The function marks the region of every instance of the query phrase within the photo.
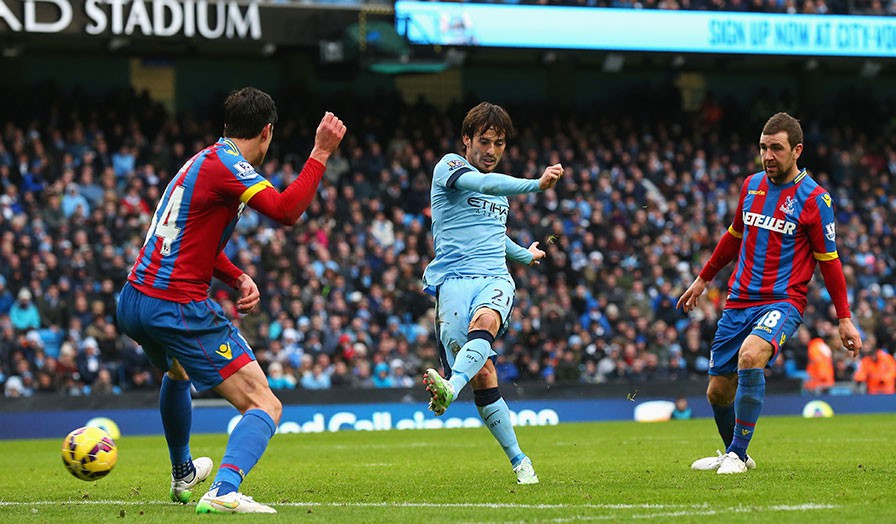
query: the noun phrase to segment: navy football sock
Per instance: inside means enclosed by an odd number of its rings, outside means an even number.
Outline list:
[[[734,403],[726,406],[722,406],[712,405],[714,417],[718,430],[719,434],[723,441],[725,449],[731,444],[733,437],[735,422],[735,410]]]
[[[229,438],[221,465],[216,475],[212,488],[219,487],[219,494],[223,494],[237,490],[245,477],[260,459],[276,430],[276,426],[272,418],[265,412],[259,409],[247,410],[234,428]]]
[[[738,387],[735,399],[735,412],[736,416],[733,440],[726,450],[730,452],[735,452],[742,460],[746,461],[747,455],[747,448],[754,434],[755,428],[763,406],[766,382],[763,369],[757,368],[743,369],[738,371]]]
[[[165,372],[163,376],[160,392],[160,412],[165,435],[169,450],[169,454],[175,477],[181,478],[174,469],[178,467],[183,468],[185,463],[189,463],[188,470],[192,465],[189,444],[192,416],[192,407],[190,391],[191,381],[172,380]]]

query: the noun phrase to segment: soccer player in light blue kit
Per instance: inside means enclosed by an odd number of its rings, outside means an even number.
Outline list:
[[[535,241],[528,249],[518,245],[506,235],[506,222],[509,210],[507,196],[544,191],[554,186],[563,174],[563,168],[558,164],[547,167],[539,179],[522,179],[491,172],[497,167],[506,146],[506,139],[513,134],[513,125],[507,112],[500,106],[483,102],[470,110],[463,121],[461,133],[465,155],[446,154],[434,168],[431,197],[435,258],[426,268],[424,276],[427,291],[436,297],[435,327],[445,379],[433,368],[426,370],[423,380],[431,397],[429,407],[437,416],[442,415],[464,386],[471,383],[477,408],[483,421],[506,453],[521,485],[539,482],[531,461],[521,450],[511,423],[509,410],[499,391],[492,343],[505,329],[512,309],[515,286],[506,264],[506,258],[530,265],[538,264],[545,254]]]

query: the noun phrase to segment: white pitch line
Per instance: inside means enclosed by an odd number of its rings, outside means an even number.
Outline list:
[[[679,510],[670,512],[641,515],[631,515],[632,518],[655,518],[665,516],[708,515],[736,512],[750,512],[758,510],[783,511],[797,511],[833,509],[838,506],[823,504],[779,505],[761,507],[757,506],[743,507],[739,506],[726,509],[708,509],[706,504],[687,505],[647,504],[557,504],[461,503],[369,502],[286,502],[269,504],[281,507],[341,507],[392,508],[396,507],[417,508],[464,508],[503,509],[535,509],[545,510],[560,509],[564,510],[577,509],[618,510]],[[116,500],[75,500],[71,501],[0,501],[0,507],[21,506],[74,505],[136,506],[147,505],[176,505],[170,502],[154,500],[150,501]],[[564,522],[566,519],[555,519],[554,522]],[[600,517],[583,517],[589,519]]]
[[[410,508],[458,508],[507,509],[540,509],[544,510],[559,509],[650,509],[705,508],[705,505],[620,504],[523,504],[501,503],[471,503],[381,502],[312,502],[286,502],[282,503],[264,502],[275,506],[290,507],[359,507],[374,508],[378,507],[387,508],[403,507]],[[158,500],[145,501],[123,500],[98,500],[82,499],[66,501],[0,501],[0,507],[6,506],[89,505],[128,506],[151,505],[175,505],[174,503]]]
[[[739,506],[726,509],[707,509],[692,511],[680,511],[627,515],[625,518],[646,520],[647,519],[722,515],[732,513],[748,513],[758,511],[775,511],[788,512],[833,509],[838,506],[822,504],[804,504],[795,506],[781,505],[763,507],[753,506],[747,507]],[[617,520],[620,515],[578,515],[578,516],[547,519],[542,522],[560,523],[559,524],[571,522],[586,521]],[[480,522],[479,524],[521,524],[527,521],[494,522],[486,523]],[[705,507],[705,505],[695,506],[694,507]]]

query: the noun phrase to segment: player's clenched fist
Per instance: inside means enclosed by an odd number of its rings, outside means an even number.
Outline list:
[[[347,129],[343,121],[330,112],[326,112],[319,125],[316,132],[314,149],[312,151],[311,156],[325,165],[329,157],[338,147],[346,133]]]
[[[555,164],[546,168],[539,180],[539,186],[542,191],[554,187],[557,182],[563,174],[564,171],[561,164]]]

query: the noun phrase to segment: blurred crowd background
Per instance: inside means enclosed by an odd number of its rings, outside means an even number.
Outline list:
[[[549,255],[537,268],[508,263],[518,287],[509,331],[495,343],[501,382],[563,384],[705,379],[711,341],[723,303],[730,267],[716,278],[697,311],[687,316],[674,307],[730,223],[743,177],[760,170],[756,144],[764,121],[776,111],[789,111],[803,121],[806,148],[799,164],[832,193],[838,222],[838,243],[854,316],[869,349],[860,365],[840,350],[836,318],[819,274],[811,284],[804,327],[786,346],[768,375],[801,378],[807,391],[893,392],[896,292],[893,225],[896,221],[896,123],[894,102],[858,89],[843,91],[820,105],[804,105],[787,91],[759,91],[747,101],[708,94],[698,112],[685,112],[674,86],[645,85],[611,104],[565,110],[533,104],[507,105],[519,133],[510,140],[499,171],[521,177],[537,177],[547,164],[562,163],[567,172],[554,191],[512,198],[508,232],[522,246],[538,240]],[[251,344],[275,389],[408,388],[416,385],[423,368],[438,364],[431,297],[422,292],[421,275],[433,252],[428,205],[432,167],[444,153],[459,151],[459,127],[466,110],[480,100],[464,100],[446,109],[385,97],[375,100],[320,99],[302,92],[273,93],[280,113],[273,146],[260,171],[282,190],[301,170],[324,108],[345,119],[350,131],[339,152],[330,161],[316,198],[297,226],[284,229],[247,208],[226,250],[231,259],[258,283],[262,297],[260,312],[238,316],[233,291],[215,280],[211,290]],[[117,295],[138,252],[160,193],[185,160],[220,137],[222,95],[210,101],[207,113],[170,114],[143,94],[122,90],[100,97],[45,85],[22,90],[3,88],[0,130],[0,383],[5,396],[78,395],[158,388],[160,377],[140,348],[117,330],[114,314]]]

